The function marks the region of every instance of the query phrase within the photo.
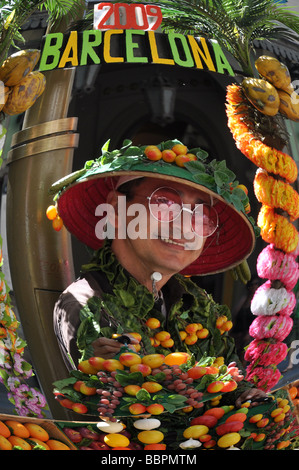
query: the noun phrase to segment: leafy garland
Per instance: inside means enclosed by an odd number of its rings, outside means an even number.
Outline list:
[[[95,256],[91,263],[82,267],[83,271],[89,271],[100,270],[105,273],[113,289],[113,294],[103,293],[101,299],[93,296],[80,311],[80,324],[77,335],[77,344],[82,355],[81,360],[87,359],[93,355],[91,344],[100,334],[110,338],[115,333],[138,332],[142,337],[142,346],[146,354],[155,353],[168,354],[170,349],[152,346],[150,339],[152,332],[145,324],[147,319],[154,316],[160,320],[162,330],[167,329],[174,341],[173,351],[186,351],[192,353],[197,360],[206,354],[210,356],[225,356],[228,361],[238,360],[234,352],[234,344],[232,339],[227,333],[221,334],[216,325],[217,318],[225,314],[229,320],[231,315],[228,307],[224,305],[218,305],[204,290],[200,288],[191,280],[179,274],[174,276],[179,288],[183,289],[184,295],[189,295],[192,301],[190,307],[185,311],[182,298],[175,302],[170,311],[166,320],[159,310],[155,308],[153,296],[147,288],[137,282],[133,277],[129,276],[118,262],[110,247],[110,243],[106,242],[103,248],[95,252]],[[187,345],[182,341],[179,333],[188,323],[201,323],[210,332],[207,338],[198,340],[193,346]],[[99,321],[104,312],[111,318],[112,327],[99,327]]]

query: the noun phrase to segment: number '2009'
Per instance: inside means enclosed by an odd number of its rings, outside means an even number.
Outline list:
[[[126,3],[113,4],[103,2],[95,5],[94,12],[95,28],[99,30],[116,29],[128,29],[151,30],[156,30],[160,25],[162,21],[162,15],[161,10],[158,6],[138,4],[124,4]]]

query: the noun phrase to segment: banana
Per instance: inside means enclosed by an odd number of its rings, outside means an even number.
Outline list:
[[[46,81],[45,76],[41,73],[36,71],[34,72],[30,72],[26,77],[20,84],[15,86],[11,88],[11,92],[3,108],[3,113],[10,115],[14,115],[22,113],[32,106],[35,102],[38,97],[42,94],[44,90],[46,85]]]
[[[270,83],[266,80],[262,79],[250,78],[245,78],[242,82],[242,87],[243,91],[247,98],[251,103],[254,106],[261,112],[265,115],[274,116],[278,113],[279,109],[279,97],[277,89]]]
[[[17,85],[22,82],[27,75],[32,72],[36,65],[39,59],[40,55],[40,51],[36,49],[25,49],[17,52],[8,57],[3,63],[0,68],[0,80],[3,81],[6,86],[12,87]]]
[[[299,96],[294,91],[290,96],[290,94],[282,90],[278,90],[279,97],[280,99],[279,112],[283,115],[289,119],[293,121],[299,121]]]
[[[268,81],[274,86],[279,89],[289,92],[293,90],[291,83],[291,78],[290,73],[287,66],[274,57],[263,55],[258,58],[255,63],[256,68],[260,75]]]
[[[236,281],[238,280],[238,275],[235,268],[231,268],[229,271],[230,274],[233,280]]]
[[[251,280],[251,272],[248,264],[246,259],[244,259],[239,266],[240,266],[240,269],[242,272],[243,277],[247,280],[247,282]]]
[[[243,276],[242,272],[239,266],[235,266],[237,267],[235,268],[238,276],[238,280],[244,284],[248,283],[247,282],[247,281]]]
[[[71,173],[71,174],[61,178],[61,179],[52,184],[49,191],[50,194],[55,194],[62,190],[65,187],[71,184],[77,180],[79,178],[84,176],[87,171],[88,170],[84,168]]]
[[[234,269],[238,279],[244,284],[248,284],[247,283],[251,278],[251,274],[250,269],[246,260],[243,260],[241,263],[234,268],[232,269]]]

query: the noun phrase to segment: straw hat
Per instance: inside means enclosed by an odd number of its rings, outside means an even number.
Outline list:
[[[211,274],[225,271],[237,265],[252,253],[255,243],[255,228],[253,222],[245,213],[245,208],[248,203],[248,199],[245,192],[239,188],[234,173],[227,168],[225,161],[210,160],[207,153],[199,148],[187,150],[191,154],[196,155],[196,159],[185,163],[183,167],[177,165],[175,161],[171,163],[165,161],[161,158],[157,161],[150,160],[145,153],[146,146],[138,147],[132,145],[131,141],[125,141],[121,150],[108,151],[109,140],[102,149],[102,154],[98,159],[86,162],[84,168],[69,175],[53,184],[50,191],[56,194],[55,198],[59,215],[68,231],[93,250],[99,249],[104,241],[97,238],[95,228],[100,219],[95,213],[96,207],[105,202],[109,192],[118,186],[118,182],[141,177],[160,179],[163,186],[168,182],[172,181],[181,183],[205,193],[213,199],[213,204],[218,214],[218,230],[206,240],[204,249],[199,258],[184,270],[181,274],[190,275],[196,275]],[[157,146],[160,150],[171,149],[177,144],[183,145],[179,140],[171,140],[162,143]]]

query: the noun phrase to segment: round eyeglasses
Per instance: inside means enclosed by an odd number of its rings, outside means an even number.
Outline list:
[[[192,232],[198,236],[204,238],[211,236],[218,229],[218,214],[214,207],[206,203],[196,204],[193,210],[187,206],[191,204],[184,204],[180,194],[175,189],[166,187],[160,187],[153,192],[148,198],[147,196],[150,213],[157,221],[167,223],[177,221],[184,224],[186,219],[185,213],[187,213],[191,226]],[[183,219],[179,219],[183,214]]]

